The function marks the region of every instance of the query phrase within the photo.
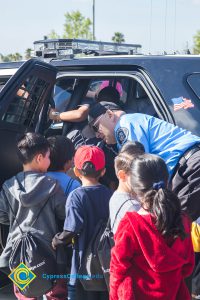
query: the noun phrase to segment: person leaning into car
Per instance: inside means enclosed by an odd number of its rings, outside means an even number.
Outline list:
[[[115,103],[101,102],[91,108],[89,115],[89,123],[95,132],[97,137],[101,138],[108,144],[113,144],[117,143],[119,149],[128,141],[137,141],[143,144],[145,149],[145,152],[159,155],[166,163],[170,176],[169,184],[171,188],[178,196],[183,210],[187,211],[187,212],[193,221],[200,217],[200,137],[197,136],[186,130],[172,124],[149,115],[139,113],[127,114],[118,106]],[[196,264],[195,271],[200,268]]]
[[[100,102],[91,108],[89,115],[89,122],[94,130],[96,131],[96,136],[103,139],[108,144],[113,144],[117,142],[118,148],[121,148],[126,141],[138,141],[143,144],[145,148],[145,152],[159,155],[163,158],[167,165],[171,180],[170,181],[173,191],[175,191],[179,197],[181,202],[182,208],[188,212],[192,220],[196,220],[200,215],[200,137],[194,135],[188,131],[172,124],[149,115],[139,113],[127,114],[118,106],[114,103],[104,102]]]

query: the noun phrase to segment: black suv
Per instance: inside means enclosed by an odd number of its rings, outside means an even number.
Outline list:
[[[72,128],[74,124],[66,123],[62,127],[61,124],[50,125],[48,118],[49,104],[53,97],[57,107],[61,111],[67,111],[75,108],[83,101],[90,97],[94,99],[96,91],[104,86],[111,85],[116,87],[120,93],[121,107],[127,112],[140,112],[150,114],[189,130],[200,136],[200,57],[196,56],[133,56],[111,56],[62,60],[53,60],[49,63],[45,63],[39,60],[32,59],[24,63],[0,64],[0,87],[4,86],[0,93],[0,166],[1,172],[0,183],[17,172],[18,166],[16,158],[14,144],[16,134],[28,131],[47,132],[50,127],[59,129],[63,134],[67,134]],[[8,78],[14,69],[18,69],[14,76]]]
[[[121,107],[127,112],[138,112],[150,114],[189,130],[200,136],[200,56],[157,56],[127,55],[125,56],[104,56],[87,58],[54,60],[48,63],[36,59],[32,59],[24,63],[0,63],[0,85],[2,89],[0,93],[0,168],[1,172],[0,183],[18,172],[20,168],[16,155],[15,140],[17,134],[27,131],[36,131],[45,134],[51,132],[66,134],[73,128],[74,123],[52,124],[48,118],[49,106],[53,99],[60,111],[72,110],[77,107],[81,102],[90,98],[95,99],[95,93],[104,86],[112,85],[116,87],[120,94]]]

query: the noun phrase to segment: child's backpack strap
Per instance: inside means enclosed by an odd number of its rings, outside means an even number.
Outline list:
[[[117,219],[117,217],[121,209],[124,205],[126,203],[128,203],[126,202],[133,200],[130,198],[128,199],[122,203],[117,212],[115,216],[115,218],[112,226],[111,231],[113,231],[114,226]],[[110,222],[110,217],[109,220]]]
[[[79,279],[85,291],[96,291],[98,292],[107,291],[107,287],[105,279],[101,265],[98,255],[98,246],[102,236],[105,230],[107,222],[102,219],[98,221],[98,222],[94,228],[93,233],[87,246],[83,253],[83,256],[80,263],[79,271],[80,279]],[[95,212],[95,207],[91,197],[90,197],[89,193],[85,190],[85,195],[86,193],[88,200],[89,198],[89,203]],[[94,276],[90,276],[93,275],[98,273],[98,277]]]
[[[41,213],[45,207],[49,199],[47,199],[42,206],[38,213],[36,217],[31,224],[30,227],[34,227],[33,226],[39,217]],[[9,206],[15,221],[16,221],[17,224],[20,230],[21,234],[22,234],[24,233],[20,226],[20,225],[16,216],[10,203],[8,199],[7,199]],[[14,223],[13,224],[14,226]]]
[[[16,239],[12,241],[12,246],[9,259],[9,266],[10,270],[14,270],[22,263],[29,269],[27,270],[32,270],[35,275],[34,281],[29,285],[25,286],[21,292],[24,296],[28,298],[39,297],[45,294],[52,289],[54,284],[54,280],[45,280],[42,278],[42,274],[54,274],[57,266],[57,253],[51,247],[47,247],[47,241],[50,246],[51,244],[51,239],[50,241],[45,238],[37,232],[31,230],[31,228],[38,219],[41,213],[45,208],[49,200],[49,198],[42,204],[34,219],[28,228],[22,231],[21,225],[17,217],[17,213],[15,213],[10,202],[7,197],[8,204],[14,219],[13,225],[15,221],[19,227],[20,233]],[[29,271],[27,274],[29,278]]]

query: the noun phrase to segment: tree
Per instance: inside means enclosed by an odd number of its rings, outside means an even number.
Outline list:
[[[48,38],[51,39],[58,39],[61,37],[54,31],[56,30],[52,30],[50,33],[49,35],[48,33]]]
[[[12,54],[12,57],[14,61],[19,61],[23,59],[21,58],[23,58],[21,54],[16,52],[17,53]]]
[[[118,43],[126,42],[125,41],[124,34],[120,32],[115,32],[113,38],[112,36],[112,41]]]
[[[18,61],[22,60],[22,55],[19,53],[15,53],[13,54],[9,54],[5,56],[1,54],[1,59],[3,62]]]
[[[12,61],[12,59],[11,54],[7,55],[5,55],[1,54],[1,61],[3,62],[7,62]]]
[[[25,52],[25,59],[27,60],[31,58],[32,49],[31,48],[27,48]]]
[[[193,36],[194,42],[194,54],[200,54],[200,31],[199,29],[194,37]]]
[[[92,34],[91,27],[92,23],[90,19],[89,18],[85,18],[78,10],[76,11],[71,12],[73,13],[66,13],[65,16],[64,30],[65,30],[63,38],[75,38],[92,39]]]

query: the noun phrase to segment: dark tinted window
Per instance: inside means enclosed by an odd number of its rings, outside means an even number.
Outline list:
[[[188,83],[190,87],[197,96],[199,99],[200,97],[200,73],[192,73],[194,74],[190,74],[187,78],[187,83]]]
[[[53,99],[55,103],[55,107],[57,111],[61,112],[65,111],[65,109],[70,99],[73,92],[74,88],[77,83],[77,80],[73,78],[71,78],[61,77],[57,79],[54,89]]]
[[[43,93],[46,89],[48,84],[43,80],[39,78],[34,76],[30,76],[22,83],[15,96],[12,102],[9,104],[7,112],[4,114],[2,120],[7,122],[24,125],[28,126],[32,125],[34,120],[34,116],[37,110],[38,105],[40,104],[40,100],[43,94]]]
[[[7,78],[0,77],[0,92],[4,86],[5,85],[9,78],[5,77]]]

